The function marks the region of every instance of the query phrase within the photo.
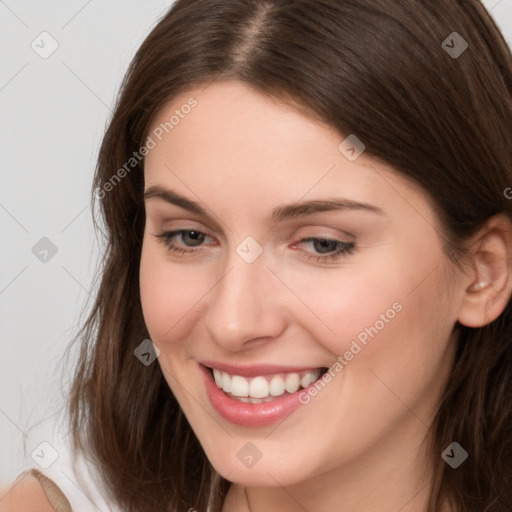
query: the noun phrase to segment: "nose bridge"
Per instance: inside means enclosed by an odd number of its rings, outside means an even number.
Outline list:
[[[254,259],[254,251],[250,257],[246,256],[253,248],[249,247],[249,251],[243,252],[248,247],[243,243],[233,250],[225,261],[223,276],[214,287],[208,295],[207,302],[208,306],[203,321],[212,338],[219,344],[231,350],[237,350],[246,342],[254,338],[271,337],[278,335],[282,325],[276,301],[278,292],[275,288],[277,284],[272,273],[268,270],[266,258],[262,252]]]

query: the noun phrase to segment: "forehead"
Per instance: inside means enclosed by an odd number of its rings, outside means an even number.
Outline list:
[[[330,153],[330,158],[337,157],[337,147],[341,136],[331,127],[302,114],[292,107],[276,98],[265,96],[248,86],[239,82],[228,81],[188,90],[180,94],[157,113],[152,122],[150,132],[160,131],[166,145],[172,147],[174,154],[178,153],[180,149],[176,139],[187,144],[186,152],[189,147],[200,150],[197,157],[214,147],[219,149],[216,153],[216,160],[228,155],[231,162],[235,155],[245,153],[247,163],[265,158],[274,159],[279,155],[297,151],[300,144],[302,153],[310,153],[317,159],[321,153]]]
[[[178,95],[155,115],[148,133],[156,145],[145,158],[145,177],[146,187],[153,184],[165,185],[186,195],[228,201],[232,206],[249,207],[254,211],[279,203],[296,201],[304,197],[310,199],[335,195],[372,203],[385,209],[391,202],[394,209],[410,210],[412,205],[424,210],[423,215],[429,215],[428,204],[420,205],[426,198],[420,189],[407,181],[391,168],[363,154],[354,161],[349,160],[338,147],[347,138],[330,126],[304,114],[275,98],[270,98],[239,82],[221,82],[191,89]]]

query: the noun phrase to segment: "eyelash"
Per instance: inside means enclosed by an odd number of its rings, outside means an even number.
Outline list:
[[[352,254],[355,250],[355,243],[351,242],[344,242],[332,239],[324,238],[307,237],[300,240],[300,243],[305,242],[323,241],[336,244],[338,248],[335,252],[327,255],[322,255],[314,256],[306,252],[304,257],[307,259],[316,259],[317,262],[330,262],[338,260],[341,256]],[[188,254],[196,252],[196,250],[177,247],[172,243],[172,239],[177,235],[193,232],[202,235],[209,236],[199,230],[189,229],[180,229],[155,235],[158,239],[158,241],[164,243],[169,250],[175,253],[184,254]]]

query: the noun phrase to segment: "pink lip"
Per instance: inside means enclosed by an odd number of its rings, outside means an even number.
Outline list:
[[[232,375],[239,375],[247,378],[278,373],[297,372],[316,369],[321,367],[301,366],[303,367],[293,367],[278,365],[254,365],[248,366],[228,364],[215,361],[200,361],[200,364],[223,371]]]
[[[213,406],[222,418],[232,423],[247,427],[262,427],[270,425],[285,418],[298,408],[301,404],[297,396],[305,390],[302,389],[292,394],[280,397],[270,402],[258,404],[245,403],[234,399],[230,397],[216,385],[209,369],[202,364],[199,364],[200,371],[202,372],[205,382],[207,394]],[[272,372],[265,373],[280,373],[275,370],[281,367],[273,367]],[[258,375],[266,374],[260,372],[255,374]],[[215,367],[221,369],[216,362]],[[228,372],[232,373],[232,366]]]

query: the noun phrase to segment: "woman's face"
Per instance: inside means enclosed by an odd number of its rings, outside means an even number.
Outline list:
[[[152,140],[145,160],[146,220],[140,268],[141,297],[144,316],[151,339],[161,352],[157,362],[213,466],[228,480],[254,486],[292,485],[333,471],[339,475],[358,467],[375,467],[391,452],[408,468],[418,462],[418,446],[426,433],[453,361],[455,324],[461,296],[457,291],[457,277],[442,249],[438,223],[424,193],[387,166],[366,155],[359,144],[339,132],[237,82],[219,82],[181,94],[156,116],[148,133]],[[215,369],[220,389],[207,367]],[[327,367],[328,373],[311,383]]]

